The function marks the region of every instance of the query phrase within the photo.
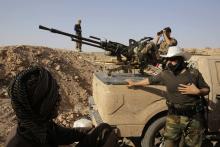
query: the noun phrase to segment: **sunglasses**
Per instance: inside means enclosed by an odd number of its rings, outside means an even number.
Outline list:
[[[167,61],[177,61],[179,59],[177,57],[173,57],[171,58],[167,58]]]

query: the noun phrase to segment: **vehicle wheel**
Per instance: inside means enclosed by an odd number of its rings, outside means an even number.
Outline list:
[[[166,118],[166,116],[162,117],[161,117],[155,120],[148,128],[145,132],[143,139],[141,141],[141,146],[144,147],[161,147],[162,145],[162,135],[164,131],[165,124]]]

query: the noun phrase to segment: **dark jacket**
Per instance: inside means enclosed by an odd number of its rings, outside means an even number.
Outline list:
[[[82,34],[81,25],[79,24],[75,24],[74,29],[77,35],[81,35]]]
[[[47,143],[43,144],[38,143],[27,139],[19,133],[20,132],[16,130],[19,128],[15,127],[10,133],[10,134],[7,139],[5,146],[8,147],[58,147],[58,145],[66,145],[71,144],[75,142],[77,142],[84,138],[84,137],[90,129],[84,128],[66,128],[53,124],[52,128],[49,128],[47,134]]]

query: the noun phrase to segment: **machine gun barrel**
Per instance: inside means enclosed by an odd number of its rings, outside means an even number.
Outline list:
[[[151,37],[145,37],[140,40],[141,41],[136,41],[132,39],[129,40],[129,44],[128,46],[121,43],[110,41],[105,40],[103,41],[99,38],[95,36],[91,36],[88,38],[83,37],[68,33],[56,29],[50,28],[44,27],[46,26],[39,25],[39,29],[45,30],[48,31],[70,37],[72,40],[73,41],[78,42],[91,46],[103,49],[103,50],[107,51],[106,53],[111,56],[116,56],[118,61],[120,62],[124,61],[122,59],[122,57],[126,57],[125,64],[134,65],[133,63],[137,63],[139,69],[140,68],[141,73],[147,65],[151,63],[152,65],[154,58],[154,56],[151,56],[148,54],[145,56],[140,55],[137,53],[135,51],[136,48],[142,49],[152,39]],[[138,60],[137,58],[138,56]]]
[[[97,37],[93,36],[90,36],[91,39],[83,37],[79,37],[79,36],[64,32],[56,29],[50,28],[44,27],[46,26],[39,25],[39,29],[45,30],[48,31],[70,37],[72,40],[73,41],[92,46],[99,48],[100,48],[106,51],[110,51],[112,56],[118,56],[124,55],[125,57],[129,57],[132,55],[129,55],[128,50],[128,46],[122,44],[117,42],[107,41],[101,41],[101,39]]]
[[[89,36],[89,37],[97,40],[102,40],[100,38],[93,36]]]
[[[91,43],[83,41],[77,40],[79,39],[72,38],[72,41],[78,42],[82,42],[80,43],[84,44],[95,47],[103,49],[103,47],[102,46]]]
[[[100,48],[102,48],[101,45],[102,44],[98,41],[95,41],[95,40],[82,37],[79,37],[79,36],[64,32],[61,31],[56,29],[50,28],[44,27],[46,26],[39,25],[39,29],[50,31],[50,32],[59,34],[71,37],[73,41],[79,42],[83,42],[81,43],[93,46]]]
[[[99,38],[94,36],[90,36],[90,38],[81,37],[79,36],[64,32],[56,29],[50,28],[44,27],[46,26],[39,25],[39,29],[45,30],[48,31],[70,37],[72,40],[73,41],[92,46],[103,49],[104,50],[109,52],[109,55],[114,56],[116,56],[118,60],[121,60],[122,56],[122,55],[127,58],[128,61],[131,61],[134,53],[133,54],[133,49],[128,46],[117,42],[107,41],[108,40],[103,41]]]

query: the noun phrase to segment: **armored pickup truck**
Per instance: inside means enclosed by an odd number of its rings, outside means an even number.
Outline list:
[[[89,98],[90,110],[92,119],[95,125],[104,122],[109,123],[113,127],[118,128],[120,137],[137,137],[140,139],[142,147],[147,147],[160,146],[162,137],[163,129],[165,124],[165,120],[167,113],[167,107],[165,102],[166,98],[166,87],[159,85],[152,85],[145,87],[129,88],[124,80],[127,79],[140,80],[146,78],[145,76],[139,74],[123,73],[114,73],[110,75],[103,72],[94,73],[93,82],[93,95]],[[214,54],[210,55],[193,55],[189,61],[189,65],[200,70],[205,80],[211,88],[209,94],[206,98],[208,102],[209,107],[207,122],[210,132],[213,132],[218,135],[220,130],[220,60],[220,54],[217,55]]]

